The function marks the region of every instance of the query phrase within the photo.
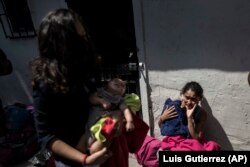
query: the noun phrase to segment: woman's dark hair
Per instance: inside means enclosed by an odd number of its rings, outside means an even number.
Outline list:
[[[44,18],[41,23],[39,28],[38,37],[39,57],[32,62],[32,84],[35,88],[39,82],[43,82],[48,85],[53,89],[58,92],[67,92],[70,86],[79,83],[83,83],[84,81],[92,71],[94,71],[93,67],[95,67],[95,60],[93,48],[87,32],[85,27],[81,23],[81,19],[76,13],[69,9],[58,9],[48,13]],[[82,25],[85,32],[82,34],[80,34],[76,27]]]
[[[186,83],[184,87],[182,88],[181,93],[181,94],[185,94],[188,90],[193,90],[191,91],[195,92],[195,95],[200,98],[202,99],[203,97],[203,89],[200,84],[194,81],[193,81]]]

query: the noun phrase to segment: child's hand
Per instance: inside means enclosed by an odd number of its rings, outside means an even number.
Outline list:
[[[133,130],[134,130],[135,127],[132,121],[128,121],[127,123],[126,121],[126,131],[129,132]]]
[[[105,109],[109,109],[111,107],[111,103],[110,103],[107,101],[102,99],[100,102],[102,107]]]

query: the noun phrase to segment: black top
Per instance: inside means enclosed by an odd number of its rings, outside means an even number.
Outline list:
[[[41,142],[42,148],[46,148],[49,141],[55,137],[60,139],[70,145],[75,147],[81,136],[84,132],[85,126],[88,116],[89,109],[90,105],[88,101],[88,93],[84,86],[81,90],[77,89],[71,91],[66,94],[60,93],[56,93],[47,85],[40,83],[38,87],[33,89],[33,93],[35,113],[35,118],[36,126],[38,134],[39,142]]]

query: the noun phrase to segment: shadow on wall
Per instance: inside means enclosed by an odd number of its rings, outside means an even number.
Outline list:
[[[226,71],[248,71],[250,59],[249,55],[250,47],[250,24],[249,20],[250,14],[250,1],[221,0],[219,1],[198,1],[200,0],[186,1],[182,0],[178,1],[164,1],[149,1],[145,2],[144,9],[145,27],[147,55],[154,55],[147,57],[148,61],[149,69],[159,71],[164,71],[168,70],[191,69],[216,69]],[[186,63],[182,63],[184,59]]]
[[[0,79],[0,86],[1,90],[0,93],[0,97],[2,100],[4,106],[6,105],[10,105],[16,102],[18,102],[26,104],[31,104],[33,100],[32,98],[31,91],[22,75],[18,71],[14,70],[13,70],[12,74],[5,76],[1,76]]]
[[[221,149],[224,150],[233,150],[232,144],[230,142],[223,128],[216,118],[213,116],[211,108],[208,103],[207,99],[204,97],[201,103],[201,105],[206,111],[208,116],[206,124],[204,129],[205,133],[204,132],[206,139],[215,141],[219,144],[221,145]]]

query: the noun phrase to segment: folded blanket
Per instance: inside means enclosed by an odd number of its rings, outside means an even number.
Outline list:
[[[150,136],[146,136],[142,146],[138,152],[136,154],[136,158],[139,164],[146,167],[158,167],[158,162],[157,153],[159,150],[161,146],[161,142],[160,140]]]
[[[220,145],[213,141],[206,141],[204,138],[201,140],[200,141],[196,139],[189,139],[185,138],[181,135],[177,135],[175,136],[168,136],[164,137],[161,143],[161,148],[162,150],[181,151],[215,151],[220,150]]]

